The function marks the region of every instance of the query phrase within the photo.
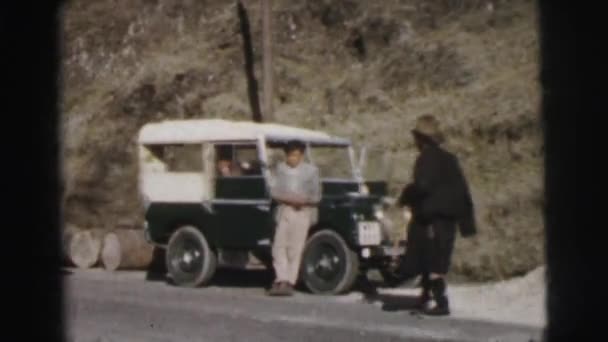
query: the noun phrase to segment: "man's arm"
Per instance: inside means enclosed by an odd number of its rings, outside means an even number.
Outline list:
[[[439,157],[437,154],[433,154],[429,151],[427,154],[423,153],[418,161],[414,170],[414,180],[413,185],[415,189],[415,194],[422,198],[429,196],[434,191],[439,180],[438,178],[441,167]]]
[[[302,194],[276,194],[275,200],[295,207],[316,206],[321,201],[322,195],[322,188],[318,168],[312,166],[310,171],[303,174],[300,176],[308,178],[306,181],[307,187],[306,192]]]
[[[477,224],[475,214],[475,207],[467,178],[458,160],[455,158],[455,166],[459,181],[460,181],[463,193],[463,199],[464,205],[463,212],[459,221],[460,232],[463,237],[470,237],[476,235],[477,231]]]
[[[399,206],[403,207],[404,206],[411,206],[418,202],[419,202],[422,197],[420,193],[418,192],[416,187],[414,183],[409,183],[411,184],[406,185],[402,191],[399,197],[398,202]]]
[[[400,206],[411,206],[420,203],[431,192],[432,174],[434,171],[428,156],[423,154],[418,157],[414,166],[413,175],[413,181],[405,186],[399,197],[398,202]]]
[[[302,206],[303,206],[305,201],[304,200],[300,198],[296,198],[295,196],[291,196],[283,194],[275,193],[276,194],[272,194],[272,198],[279,203],[297,207]]]
[[[269,181],[270,193],[272,199],[281,204],[293,206],[300,206],[302,201],[302,199],[296,198],[292,195],[285,193],[281,187],[282,185],[281,180],[284,176],[281,169],[281,165],[280,163],[272,173],[271,171],[270,183]]]
[[[275,183],[271,185],[270,190],[270,194],[273,200],[274,200],[279,203],[284,204],[291,205],[295,205],[297,201],[298,200],[292,197],[294,196],[289,196],[289,195],[282,192],[279,186],[278,187]]]
[[[281,175],[280,165],[276,165],[278,166],[270,171],[269,183],[270,193],[271,198],[276,201],[283,204],[286,200],[286,196],[281,191],[279,182]]]

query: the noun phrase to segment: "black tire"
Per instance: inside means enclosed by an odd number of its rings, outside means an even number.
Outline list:
[[[175,285],[185,287],[198,287],[206,285],[211,279],[215,273],[217,266],[217,255],[210,247],[205,237],[196,227],[190,226],[184,226],[175,231],[171,237],[167,247],[166,256],[166,261],[167,269],[172,280]]]
[[[333,231],[323,230],[312,235],[307,242],[303,253],[301,271],[300,269],[301,278],[305,286],[314,294],[327,295],[336,295],[346,293],[352,289],[359,274],[359,259],[355,252],[351,250],[342,237]]]

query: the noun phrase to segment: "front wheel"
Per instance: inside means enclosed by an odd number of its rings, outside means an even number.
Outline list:
[[[301,278],[306,287],[314,294],[333,295],[345,293],[352,289],[359,273],[359,260],[355,252],[352,251],[341,236],[332,231],[326,230],[315,233],[309,240],[303,253],[301,273]]]
[[[186,287],[197,287],[206,285],[214,274],[217,267],[217,257],[214,251],[210,247],[204,235],[196,227],[190,226],[185,226],[178,229],[172,236],[167,247],[166,256],[166,261],[167,269],[175,285]]]

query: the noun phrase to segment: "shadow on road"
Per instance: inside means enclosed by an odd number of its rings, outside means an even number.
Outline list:
[[[363,294],[365,302],[369,303],[378,302],[382,303],[382,310],[391,312],[396,311],[412,311],[416,309],[417,300],[417,296],[405,295],[400,295],[380,294],[378,291],[378,287],[382,283],[374,282],[362,277],[357,283],[357,285],[354,290],[359,291]],[[411,284],[416,287],[419,287],[419,284]]]
[[[273,279],[273,272],[268,270],[248,270],[225,268],[218,268],[209,285],[209,286],[228,287],[253,288],[269,288]],[[171,283],[167,276],[167,272],[164,249],[155,247],[153,253],[152,260],[146,271],[146,280],[151,281],[166,282]]]
[[[153,253],[152,260],[148,267],[146,271],[146,281],[157,281],[161,282],[167,280],[166,275],[167,272],[165,258],[165,250],[161,248],[154,247]]]
[[[268,270],[242,270],[236,269],[222,268],[217,270],[209,286],[228,287],[251,288],[263,288],[268,289],[273,281],[273,272]]]
[[[377,299],[382,303],[382,310],[391,312],[398,311],[410,311],[415,310],[418,298],[416,296],[402,295],[378,295]]]

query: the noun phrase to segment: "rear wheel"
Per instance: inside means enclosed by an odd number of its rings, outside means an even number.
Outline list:
[[[303,254],[301,272],[301,278],[306,286],[311,292],[316,294],[331,295],[341,294],[351,290],[356,280],[359,273],[359,260],[355,252],[352,251],[341,236],[332,231],[326,230],[315,233],[308,241]]]
[[[166,261],[167,269],[175,285],[186,287],[199,287],[207,284],[213,276],[217,267],[217,258],[216,254],[210,247],[205,237],[196,227],[190,226],[185,226],[178,229],[172,236],[167,247],[166,256]]]

